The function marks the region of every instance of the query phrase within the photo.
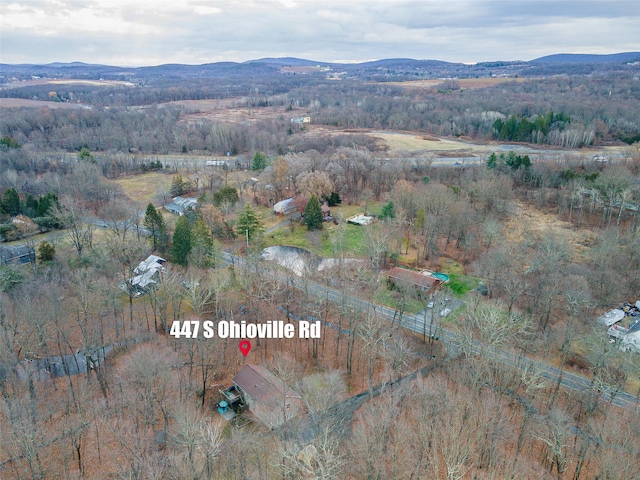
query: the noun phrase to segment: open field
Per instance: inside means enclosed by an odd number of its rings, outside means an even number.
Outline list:
[[[4,85],[5,88],[15,88],[40,85],[75,85],[73,84],[92,86],[134,86],[133,83],[125,81],[109,80],[98,80],[76,79],[38,79],[34,80],[30,80],[10,83]]]
[[[163,173],[155,172],[150,172],[121,178],[113,181],[120,186],[127,197],[144,208],[150,202],[155,204],[158,201],[154,198],[158,192],[162,190],[169,191],[172,176]]]
[[[389,147],[393,151],[417,152],[421,151],[446,152],[455,152],[461,154],[471,154],[480,152],[484,153],[493,151],[490,144],[487,145],[443,138],[439,138],[429,135],[373,130],[369,135],[382,139]]]
[[[190,123],[197,122],[203,120],[210,120],[233,123],[240,122],[254,122],[268,119],[281,117],[288,121],[291,118],[307,115],[306,110],[302,109],[287,110],[285,106],[277,107],[229,107],[215,108],[209,99],[204,105],[199,101],[189,101],[186,107],[195,113],[182,114],[181,122]]]
[[[32,108],[67,109],[86,109],[89,108],[85,105],[74,103],[70,103],[47,101],[42,101],[29,99],[13,98],[0,98],[0,108],[19,108],[23,107]]]
[[[405,88],[426,88],[430,89],[439,85],[448,80],[452,80],[458,83],[461,88],[466,89],[483,88],[497,85],[508,82],[522,82],[532,80],[532,79],[506,77],[491,77],[489,78],[478,78],[456,79],[445,79],[421,80],[402,82],[388,82],[387,85],[393,85]]]

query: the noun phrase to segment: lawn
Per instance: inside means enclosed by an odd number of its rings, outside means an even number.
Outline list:
[[[481,279],[471,276],[465,275],[463,266],[458,262],[452,260],[446,257],[439,257],[438,262],[441,266],[439,271],[446,274],[450,277],[450,282],[445,285],[455,294],[459,296],[463,295],[468,292],[477,288],[481,283]]]
[[[140,174],[126,177],[114,180],[122,189],[125,195],[144,208],[149,202],[156,204],[158,200],[154,201],[156,194],[161,190],[168,191],[171,185],[172,175],[168,175],[160,172],[147,172],[149,173]]]
[[[373,302],[379,304],[384,305],[397,310],[398,308],[398,301],[393,294],[394,292],[386,288],[386,281],[385,285],[379,288],[373,295]],[[424,307],[423,303],[413,298],[409,297],[406,302],[404,313],[407,314],[416,314],[421,311]]]
[[[478,278],[464,275],[460,274],[448,274],[450,278],[450,282],[446,284],[449,289],[454,293],[459,296],[463,295],[468,292],[475,289],[480,285],[480,281]]]
[[[286,245],[305,249],[313,252],[325,258],[335,257],[339,250],[339,237],[342,233],[342,248],[347,256],[356,256],[360,257],[366,255],[366,227],[348,224],[343,221],[350,216],[364,211],[364,206],[354,205],[331,207],[332,215],[342,220],[338,226],[331,222],[324,222],[322,231],[308,231],[304,224],[296,221],[292,230],[289,226],[284,226],[265,236],[266,246]],[[367,212],[377,214],[381,209],[381,204],[370,203]]]

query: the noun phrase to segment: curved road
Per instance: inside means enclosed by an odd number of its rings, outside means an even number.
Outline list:
[[[470,345],[464,345],[471,352],[519,369],[533,368],[535,372],[540,372],[541,376],[553,383],[561,376],[561,386],[580,391],[590,391],[593,387],[589,379],[571,372],[561,370],[554,366],[539,360],[535,360],[516,355],[508,351],[491,351],[479,341],[473,340]],[[390,320],[397,319],[397,314],[395,310],[385,306],[375,304],[352,295],[345,295],[334,289],[308,280],[304,282],[309,293],[316,297],[328,300],[338,304],[345,304],[359,311],[375,311],[377,315],[381,316]],[[451,354],[460,354],[466,339],[459,333],[438,326],[439,338]],[[624,391],[614,393],[613,398],[606,393],[602,393],[602,399],[614,405],[624,408],[638,408],[640,404],[639,399]],[[402,326],[420,334],[430,329],[431,325],[429,321],[425,322],[424,316],[404,314],[402,320]],[[245,268],[245,261],[240,257],[223,252],[223,260],[229,265]],[[289,277],[280,279],[285,283],[289,281],[298,289],[304,289],[303,281],[294,277],[292,281]]]

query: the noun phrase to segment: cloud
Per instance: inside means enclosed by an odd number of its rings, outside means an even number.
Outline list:
[[[579,2],[558,0],[447,0],[218,0],[214,3],[206,0],[24,0],[0,3],[0,21],[1,61],[12,63],[24,62],[79,61],[125,65],[171,63],[204,63],[218,61],[242,61],[269,56],[296,56],[321,61],[360,60],[395,57],[429,58],[452,61],[525,60],[557,52],[604,53],[640,50],[640,14],[636,1],[583,0]]]

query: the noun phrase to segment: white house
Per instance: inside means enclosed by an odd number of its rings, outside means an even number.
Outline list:
[[[273,209],[274,214],[286,215],[295,211],[296,207],[294,203],[292,197],[287,199],[283,200],[274,204]]]

